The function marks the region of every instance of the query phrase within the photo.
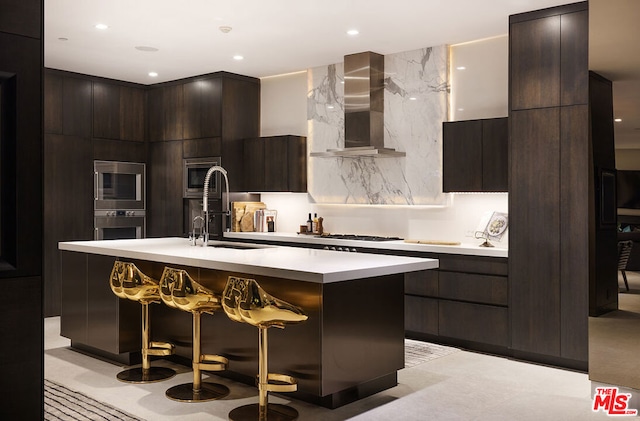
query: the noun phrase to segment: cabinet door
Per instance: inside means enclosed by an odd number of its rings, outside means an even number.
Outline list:
[[[181,140],[183,137],[184,110],[183,85],[175,85],[162,88],[163,92],[162,102],[163,116],[163,140]]]
[[[510,306],[512,329],[512,349],[556,356],[560,356],[560,240],[561,234],[560,227],[560,117],[559,108],[544,108],[511,112],[510,161],[511,173],[509,195],[510,237],[517,246],[509,249]],[[527,242],[528,246],[518,246],[518,240]]]
[[[183,203],[182,198],[183,194],[182,141],[171,141],[169,142],[154,142],[150,144],[150,156],[148,172],[148,188],[147,233],[149,237],[183,236]]]
[[[162,88],[153,88],[147,91],[146,96],[147,120],[147,130],[148,140],[151,142],[164,140],[164,122],[163,99],[163,92]]]
[[[243,140],[243,159],[244,163],[243,168],[244,188],[250,192],[258,192],[265,191],[268,185],[265,182],[265,138],[251,138]]]
[[[117,85],[99,82],[93,82],[93,137],[97,138],[112,139],[119,139],[120,135],[120,87]]]
[[[284,192],[289,191],[289,184],[288,179],[289,173],[288,169],[289,165],[288,148],[289,138],[284,136],[264,138],[265,147],[264,162],[264,168],[265,190],[268,191]]]
[[[504,192],[508,191],[508,118],[497,118],[482,120],[482,191],[487,192]]]
[[[289,136],[288,143],[288,191],[306,193],[307,191],[307,138],[303,136]]]
[[[438,328],[440,336],[505,347],[509,345],[509,326],[508,309],[503,307],[498,307],[451,301],[441,300],[439,303],[439,324]]]
[[[561,17],[557,15],[544,18],[510,24],[510,101],[512,110],[529,109],[556,106],[560,105],[560,39]]]
[[[184,139],[195,139],[209,137],[217,137],[221,136],[221,78],[211,78],[198,80],[184,84],[184,106],[185,110],[183,135]]]
[[[145,97],[144,90],[137,88],[121,86],[120,91],[119,118],[120,122],[119,133],[119,139],[123,140],[143,142],[145,139]]]
[[[44,129],[45,133],[62,134],[63,130],[63,119],[62,115],[63,99],[63,78],[62,76],[45,72],[44,77]]]
[[[443,192],[459,192],[482,191],[482,120],[469,120],[471,121],[449,122],[443,123]]]
[[[92,84],[90,81],[72,77],[64,77],[63,84],[63,135],[91,137],[91,127],[92,117],[91,113],[92,97]]]
[[[430,298],[415,296],[405,295],[405,330],[414,333],[421,333],[425,334],[438,335],[438,300]]]
[[[561,99],[562,105],[567,105],[588,104],[589,89],[588,40],[589,39],[588,28],[589,25],[588,10],[578,12],[565,14],[561,15]]]

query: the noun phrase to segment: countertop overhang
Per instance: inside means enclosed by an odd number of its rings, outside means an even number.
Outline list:
[[[284,232],[226,232],[223,237],[231,240],[236,239],[245,241],[252,240],[286,243],[311,244],[334,246],[344,246],[358,248],[363,248],[384,250],[411,251],[429,253],[454,254],[504,258],[508,257],[508,249],[500,247],[480,247],[481,240],[477,240],[477,244],[467,243],[463,243],[455,246],[445,245],[423,244],[407,243],[402,240],[384,241],[370,241],[335,239],[336,238],[323,238],[319,236]]]
[[[258,248],[244,249],[192,246],[186,238],[153,238],[145,239],[59,242],[59,250],[111,256],[126,259],[138,259],[165,263],[169,265],[179,265],[266,276],[320,283],[329,283],[438,268],[438,259],[380,255],[365,253],[348,253],[333,251],[281,246],[258,246]],[[209,243],[222,245],[227,242],[213,241]]]

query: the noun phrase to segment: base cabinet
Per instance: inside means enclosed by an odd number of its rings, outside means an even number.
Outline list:
[[[407,336],[461,346],[471,349],[501,353],[507,353],[510,342],[509,325],[507,258],[494,258],[471,256],[438,255],[440,262],[440,269],[405,274],[405,329]]]

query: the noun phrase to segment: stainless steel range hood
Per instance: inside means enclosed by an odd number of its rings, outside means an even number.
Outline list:
[[[406,156],[405,152],[399,152],[394,149],[384,147],[384,56],[373,52],[366,52],[344,56],[344,69],[345,145],[344,149],[329,149],[324,152],[311,152],[311,157],[359,157],[363,156],[380,157],[395,157]]]

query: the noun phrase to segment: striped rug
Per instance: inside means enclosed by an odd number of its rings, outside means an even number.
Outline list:
[[[405,339],[405,368],[410,368],[415,366],[459,351],[459,349],[455,348],[431,343],[408,339]]]
[[[45,379],[44,384],[44,405],[45,409],[44,420],[75,420],[126,421],[143,421],[143,420],[116,408],[91,398],[84,394],[67,388],[51,381]]]

